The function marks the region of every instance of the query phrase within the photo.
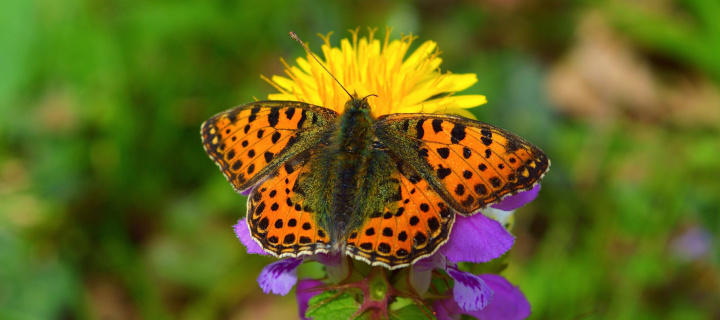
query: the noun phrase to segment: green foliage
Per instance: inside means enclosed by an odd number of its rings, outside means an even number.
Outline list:
[[[360,306],[350,294],[346,293],[339,294],[335,291],[326,291],[310,299],[306,317],[318,320],[349,319],[357,312]]]
[[[535,319],[720,319],[720,240],[720,183],[720,136],[717,80],[720,76],[720,9],[716,1],[590,1],[372,2],[299,1],[170,1],[8,0],[0,11],[0,294],[0,319],[102,318],[191,319],[296,317],[295,298],[264,295],[254,280],[271,258],[245,254],[231,228],[244,214],[246,198],[235,193],[202,150],[198,126],[215,113],[266,95],[274,90],[258,78],[282,73],[281,57],[291,63],[304,52],[286,33],[293,29],[318,52],[320,40],[313,34],[334,31],[333,44],[357,26],[395,27],[394,35],[413,32],[420,40],[437,40],[443,59],[442,69],[458,73],[477,73],[479,82],[465,93],[487,95],[489,103],[475,110],[479,119],[513,131],[544,149],[553,162],[537,201],[517,211],[514,232],[518,239],[506,260],[478,268],[477,272],[501,271],[529,297]],[[695,227],[711,233],[710,251],[690,260],[673,249],[679,238]],[[633,57],[631,65],[615,65],[621,59],[597,48],[577,49],[606,39]],[[587,17],[598,17],[609,25],[601,32],[587,32]],[[603,70],[628,71],[617,78],[601,76]],[[417,315],[419,310],[407,306],[394,311]],[[648,86],[657,98],[644,100]],[[616,94],[629,86],[630,98]],[[305,267],[300,275],[319,272]],[[634,65],[644,66],[640,73],[631,70]],[[581,75],[560,80],[565,73]]]
[[[720,16],[720,2],[701,0],[678,1],[676,10],[662,10],[658,8],[645,8],[629,2],[611,2],[605,7],[611,19],[628,35],[641,44],[658,53],[672,57],[697,69],[703,70],[720,82],[720,62],[717,58],[717,54],[720,50],[720,20],[716,17]]]
[[[432,315],[432,311],[427,308],[421,307],[415,304],[409,304],[409,305],[394,311],[390,314],[390,320],[413,319],[425,319],[432,320],[437,319]]]

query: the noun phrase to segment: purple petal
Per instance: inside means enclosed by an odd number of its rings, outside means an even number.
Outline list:
[[[453,289],[453,295],[455,300],[461,309],[467,311],[474,311],[484,309],[493,299],[493,291],[480,277],[470,273],[461,271],[454,267],[448,267],[447,272],[455,281]]]
[[[330,254],[320,253],[310,256],[310,260],[311,259],[320,263],[327,266],[341,266],[343,257],[339,254]]]
[[[531,312],[530,304],[518,287],[514,286],[501,276],[494,274],[484,274],[479,276],[494,292],[494,297],[490,305],[483,309],[466,313],[479,319],[490,320],[518,320],[527,318]]]
[[[271,292],[278,295],[286,295],[297,282],[297,267],[302,263],[302,259],[298,258],[290,258],[275,262],[266,266],[261,272],[257,280],[260,286],[266,294]]]
[[[259,244],[253,239],[249,230],[249,226],[246,222],[246,218],[240,219],[234,227],[235,232],[240,241],[246,247],[248,254],[256,254],[269,255],[269,253],[265,252]]]
[[[433,306],[436,316],[438,320],[454,320],[459,319],[459,314],[466,314],[484,320],[518,320],[527,318],[530,314],[530,306],[527,300],[520,290],[508,282],[501,276],[493,274],[484,274],[479,276],[494,292],[494,296],[492,302],[486,307],[480,310],[472,311],[465,311],[460,308],[453,298],[446,299],[435,302]]]
[[[309,305],[309,300],[323,291],[321,290],[312,290],[325,284],[322,281],[310,279],[303,279],[298,282],[297,287],[297,292],[296,296],[298,307],[299,318],[303,320],[309,320],[305,316],[305,314]]]
[[[445,255],[447,259],[453,262],[466,262],[481,263],[489,261],[500,256],[509,250],[512,246],[515,238],[498,222],[485,216],[481,212],[469,217],[456,216],[456,220],[451,232],[448,242],[440,248],[439,252]]]
[[[445,269],[447,264],[447,260],[444,255],[437,252],[429,257],[424,258],[415,262],[412,266],[417,272],[421,272],[430,271],[436,269]]]
[[[436,252],[436,253],[429,257],[424,258],[415,262],[411,267],[410,274],[410,283],[417,293],[422,295],[428,291],[431,282],[433,269],[445,269],[447,265],[447,259],[441,254]]]
[[[253,188],[249,188],[245,190],[240,192],[241,195],[247,196],[252,192]]]
[[[453,298],[445,299],[436,301],[433,305],[433,310],[437,319],[438,320],[456,320],[460,318],[460,314],[465,313],[457,304]]]
[[[409,280],[410,284],[414,289],[418,295],[422,296],[427,292],[430,286],[432,278],[433,270],[426,270],[422,271],[422,269],[412,268],[410,269]]]
[[[540,184],[536,184],[532,189],[518,193],[519,194],[511,195],[506,197],[500,202],[491,206],[491,207],[502,210],[506,211],[510,211],[519,208],[532,201],[536,198],[539,192],[540,188]]]
[[[310,256],[310,259],[314,260],[319,262],[325,266],[325,270],[330,282],[334,283],[338,283],[343,280],[348,276],[350,272],[350,268],[346,257],[340,254],[329,254],[321,253]]]

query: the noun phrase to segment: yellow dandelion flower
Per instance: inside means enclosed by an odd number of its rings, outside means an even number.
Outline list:
[[[478,80],[475,74],[463,74],[441,73],[439,67],[442,61],[435,41],[426,41],[406,58],[407,53],[415,36],[402,36],[400,40],[390,40],[391,29],[387,29],[384,41],[374,38],[375,30],[371,29],[368,37],[358,38],[358,30],[352,31],[352,42],[348,39],[342,39],[340,47],[332,47],[330,43],[330,33],[326,36],[321,36],[323,40],[321,61],[349,92],[356,93],[361,97],[373,94],[377,96],[368,98],[374,116],[392,113],[417,113],[452,112],[467,116],[471,114],[464,109],[487,103],[484,95],[455,95],[454,93],[468,88]],[[299,101],[317,105],[342,113],[345,103],[349,98],[346,93],[318,63],[309,57],[296,59],[297,66],[289,66],[284,60],[286,77],[274,75],[270,79],[262,77],[281,92],[268,95],[269,100],[284,100]]]

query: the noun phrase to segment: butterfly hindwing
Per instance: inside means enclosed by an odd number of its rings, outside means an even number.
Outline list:
[[[367,181],[370,187],[386,189],[385,196],[376,198],[384,202],[378,211],[363,217],[357,228],[347,231],[346,254],[374,265],[381,265],[393,269],[404,266],[434,253],[438,247],[447,241],[455,217],[454,213],[441,197],[410,167],[404,161],[387,155],[373,160],[389,163],[393,168],[383,184],[376,181]]]
[[[551,164],[545,154],[538,148],[519,137],[503,129],[484,123],[456,116],[428,114],[393,114],[378,118],[376,125],[377,137],[389,146],[398,146],[390,149],[404,159],[436,188],[435,189],[461,214],[470,214],[491,204],[499,202],[504,196],[530,189],[541,179]]]
[[[308,206],[303,192],[297,189],[298,178],[302,175],[307,174],[311,167],[309,161],[315,151],[311,149],[289,160],[272,172],[267,179],[254,188],[248,199],[248,211],[247,220],[252,237],[258,241],[265,250],[278,257],[295,256],[327,252],[330,241],[327,232],[317,225],[317,218],[314,210]]]
[[[332,110],[300,102],[284,101],[262,101],[239,106],[213,116],[201,126],[201,133],[204,147],[209,156],[216,162],[236,191],[243,191],[253,186],[265,175],[293,156],[317,144],[326,132],[332,131],[337,114]]]

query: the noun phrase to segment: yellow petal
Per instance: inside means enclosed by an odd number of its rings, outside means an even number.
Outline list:
[[[408,55],[411,44],[416,37],[411,35],[390,41],[388,30],[383,41],[375,38],[372,29],[367,37],[357,37],[357,29],[351,38],[341,39],[339,47],[333,47],[330,43],[329,34],[323,37],[322,56],[321,60],[326,67],[350,93],[356,93],[361,97],[373,94],[378,96],[367,99],[372,105],[374,115],[403,112],[445,112],[449,110],[460,110],[485,103],[485,97],[477,95],[460,95],[455,93],[468,88],[478,81],[475,74],[461,74],[441,73],[439,68],[442,61],[435,41],[426,41]],[[268,81],[276,87],[280,93],[268,95],[269,99],[292,99],[320,105],[342,112],[349,97],[336,81],[315,61],[309,55],[295,59],[296,66],[286,65],[285,76],[274,76]]]

